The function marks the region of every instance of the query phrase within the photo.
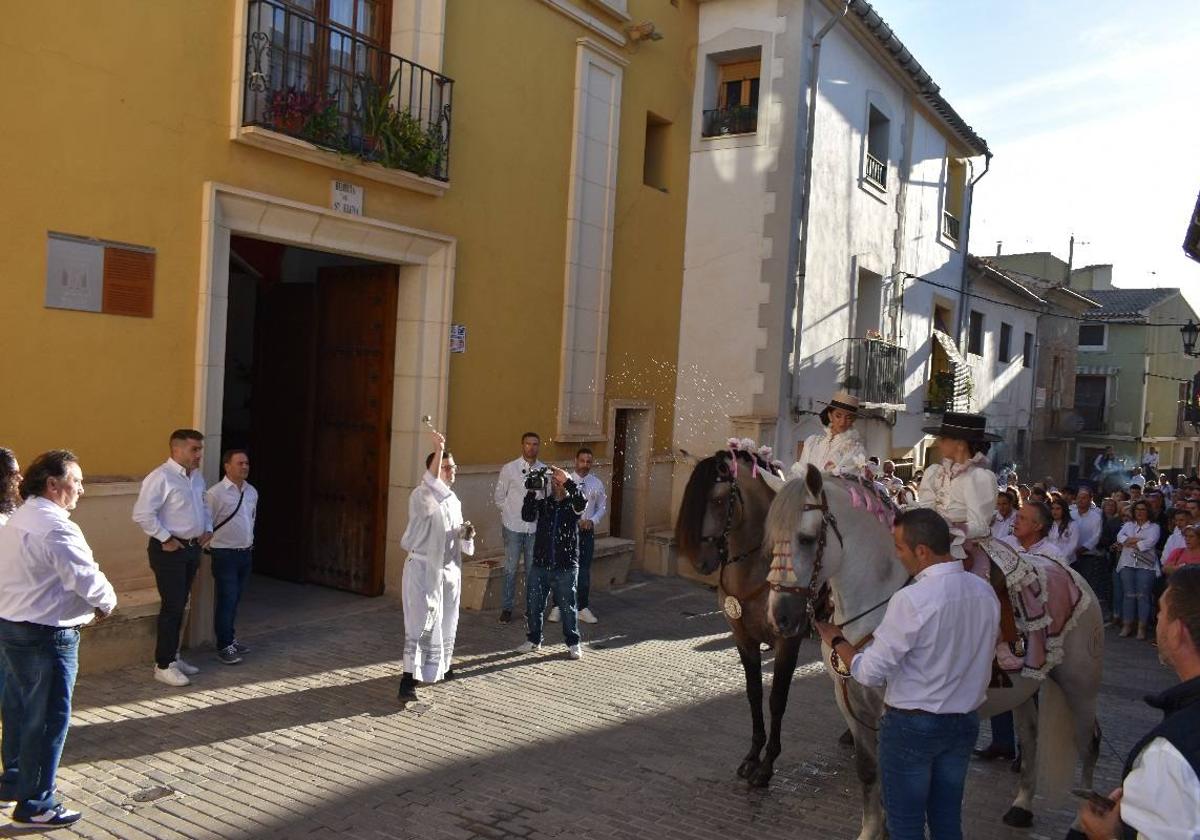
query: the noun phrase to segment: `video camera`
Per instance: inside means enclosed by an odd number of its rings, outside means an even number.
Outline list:
[[[550,474],[552,469],[548,466],[544,466],[522,471],[526,475],[524,485],[526,490],[540,493],[544,493],[548,492],[551,480]]]

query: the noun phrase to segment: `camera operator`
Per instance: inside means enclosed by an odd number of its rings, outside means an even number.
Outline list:
[[[565,471],[557,467],[530,470],[525,483],[526,492],[521,511],[522,520],[536,524],[532,566],[526,581],[526,616],[527,640],[518,649],[521,653],[540,650],[543,636],[543,614],[548,592],[552,592],[561,617],[565,642],[571,659],[581,659],[581,651],[576,600],[576,592],[579,558],[579,520],[588,503],[579,488]],[[550,495],[544,495],[547,469],[552,474]]]

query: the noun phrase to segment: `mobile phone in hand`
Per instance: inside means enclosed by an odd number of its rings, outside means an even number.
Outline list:
[[[1103,813],[1106,813],[1115,807],[1116,803],[1111,799],[1093,790],[1083,789],[1073,789],[1071,792],[1073,796],[1086,800],[1097,808]]]

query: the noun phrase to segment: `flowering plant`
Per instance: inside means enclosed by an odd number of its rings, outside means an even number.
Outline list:
[[[315,93],[290,87],[269,92],[264,116],[273,129],[308,140],[320,145],[333,146],[338,142],[340,121],[336,98],[324,93]]]

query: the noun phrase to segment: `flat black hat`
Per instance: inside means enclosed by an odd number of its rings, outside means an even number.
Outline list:
[[[925,427],[921,430],[927,434],[970,441],[997,441],[1004,440],[1001,436],[986,432],[986,419],[983,415],[963,412],[946,412],[942,417],[941,425]]]

